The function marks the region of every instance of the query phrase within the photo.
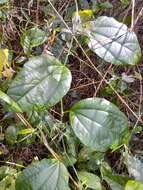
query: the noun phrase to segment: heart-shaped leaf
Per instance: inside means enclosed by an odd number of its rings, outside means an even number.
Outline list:
[[[82,100],[77,103],[71,108],[70,113],[70,122],[76,135],[82,142],[84,144],[89,147],[98,151],[104,152],[105,151],[109,148],[116,147],[122,142],[122,138],[123,138],[126,132],[128,124],[126,116],[113,104],[106,100],[101,98],[87,98],[89,99]]]
[[[70,87],[71,81],[71,74],[69,70],[65,66],[61,64],[59,60],[52,56],[48,55],[43,55],[36,57],[32,58],[25,64],[23,69],[22,70],[17,76],[12,83],[8,91],[8,93],[21,107],[23,111],[29,111],[33,109],[35,107],[48,107],[48,108],[54,105],[61,100],[62,97],[66,94]]]
[[[45,159],[41,161],[33,164],[32,165],[27,167],[18,177],[16,181],[16,190],[69,190],[68,183],[69,177],[68,172],[66,168],[61,162],[54,160],[49,160]]]
[[[113,64],[134,65],[138,63],[141,57],[141,50],[135,33],[129,30],[126,25],[117,21],[113,18],[104,16],[100,16],[102,17],[98,17],[95,21],[88,22],[87,26],[86,33],[89,38],[89,42],[88,45],[90,49],[94,52],[100,57],[104,59],[104,60]]]

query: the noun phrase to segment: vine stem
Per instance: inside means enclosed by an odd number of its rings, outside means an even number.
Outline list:
[[[60,160],[60,158],[58,154],[50,147],[46,138],[41,128],[42,127],[41,124],[38,126],[38,128],[41,134],[42,140],[45,146],[52,155],[56,160]]]

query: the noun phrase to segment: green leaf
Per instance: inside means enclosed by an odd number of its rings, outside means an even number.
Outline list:
[[[29,129],[22,129],[17,132],[18,135],[24,135],[31,134],[35,132],[35,129],[31,128],[27,128]]]
[[[127,129],[128,124],[126,116],[113,104],[106,100],[101,98],[89,98],[80,101],[73,106],[70,111],[70,122],[76,135],[81,141],[84,144],[89,147],[98,151],[104,152],[105,151],[109,148],[113,148],[111,147],[114,146],[114,148],[120,144],[124,136]]]
[[[71,81],[71,74],[69,70],[63,65],[61,64],[59,60],[52,56],[48,55],[41,55],[43,56],[39,56],[31,58],[24,66],[24,67],[21,72],[20,72],[12,83],[8,91],[9,96],[10,96],[21,106],[22,110],[26,111],[30,111],[31,110],[35,107],[48,107],[48,108],[54,105],[60,101],[63,96],[67,93],[70,87]]]
[[[113,173],[110,167],[106,162],[102,162],[101,171],[103,179],[106,181],[112,190],[124,190],[124,188],[126,184],[129,179],[128,177],[120,175],[117,175],[113,174]]]
[[[0,169],[0,181],[4,178],[9,175],[13,175],[16,174],[17,171],[14,169],[10,167],[5,166],[1,166]]]
[[[100,10],[109,9],[113,8],[113,6],[110,2],[106,1],[102,3],[101,2],[97,3],[97,9]]]
[[[122,4],[122,5],[126,6],[130,4],[130,1],[128,0],[120,0]]]
[[[81,10],[77,12],[74,13],[74,16],[78,16],[79,15],[81,20],[83,21],[81,22],[85,22],[90,20],[94,18],[93,15],[94,17],[94,11],[91,9],[87,9],[85,10]]]
[[[68,174],[66,167],[60,162],[55,160],[51,160],[45,159],[41,161],[33,164],[32,165],[27,167],[18,177],[16,181],[16,190],[65,190],[69,189],[68,184],[69,177]]]
[[[0,190],[15,190],[15,180],[14,176],[9,176],[5,177],[1,182],[0,180]]]
[[[125,190],[143,190],[143,184],[137,181],[133,180],[129,180],[126,185],[125,188]]]
[[[22,112],[22,111],[18,104],[14,101],[6,94],[0,90],[0,99],[5,102],[9,105],[10,105],[11,110],[17,112]]]
[[[6,129],[5,133],[5,137],[8,144],[12,145],[16,142],[17,138],[17,131],[16,127],[12,126],[10,126]]]
[[[102,17],[98,17],[95,21],[88,22],[87,25],[86,33],[89,38],[89,42],[88,45],[90,49],[107,62],[114,64],[121,65],[119,64],[128,65],[134,65],[138,63],[141,57],[141,50],[135,33],[129,30],[126,25],[117,21],[113,18],[104,16],[100,16]]]
[[[109,176],[104,176],[103,178],[109,185],[112,190],[124,190],[125,184],[126,183],[128,179],[126,177],[118,175],[114,175],[110,174]]]
[[[1,168],[0,166],[0,190],[15,190],[15,178],[17,174],[17,171],[14,169],[6,166],[2,166]]]
[[[47,34],[43,31],[40,29],[36,27],[32,28],[23,33],[23,34],[21,38],[21,44],[24,50],[24,53],[27,54],[30,52],[33,47],[36,47],[44,43],[47,39]]]
[[[78,172],[78,174],[79,178],[82,183],[82,185],[87,186],[85,187],[91,188],[95,190],[102,190],[101,183],[100,182],[100,178],[97,176],[95,174],[83,171],[82,171]]]

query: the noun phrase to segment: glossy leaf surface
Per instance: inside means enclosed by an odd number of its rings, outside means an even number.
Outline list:
[[[114,18],[110,17],[103,16],[99,17],[94,21],[87,23],[87,28],[86,32],[88,37],[89,37],[89,41],[88,45],[90,49],[107,62],[114,64],[121,65],[119,64],[128,65],[134,65],[138,63],[141,57],[141,50],[135,33],[129,30],[126,25],[117,21]]]
[[[71,81],[71,74],[69,70],[65,66],[61,64],[59,60],[52,56],[48,55],[43,55],[41,56],[31,58],[26,64],[25,64],[23,69],[21,70],[12,83],[8,91],[8,93],[21,107],[24,111],[29,111],[33,109],[33,107],[48,107],[48,108],[54,105],[60,101],[62,97],[66,94],[70,87]]]
[[[49,160],[45,159],[41,161],[33,164],[27,167],[19,176],[16,181],[16,190],[69,190],[68,183],[69,176],[66,168],[61,162],[54,160]]]
[[[105,151],[113,146],[114,146],[114,148],[121,142],[126,130],[127,130],[127,119],[126,117],[115,105],[108,101],[104,99],[100,98],[89,98],[80,101],[73,106],[70,111],[70,122],[77,137],[80,139],[82,143],[89,147],[98,151]]]

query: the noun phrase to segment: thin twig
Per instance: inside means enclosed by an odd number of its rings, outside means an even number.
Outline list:
[[[143,17],[143,7],[142,7],[134,23],[135,26],[142,15]]]
[[[25,168],[25,166],[19,164],[13,163],[15,162],[4,161],[0,161],[0,163],[4,163],[10,165],[12,165],[18,167]]]
[[[99,81],[94,81],[86,84],[84,84],[80,86],[75,87],[69,90],[72,91],[85,87],[92,85],[96,85],[95,84],[99,83]]]
[[[141,117],[142,117],[141,108],[142,108],[143,94],[143,83],[141,78],[140,81],[140,96],[139,109],[138,113],[139,117],[134,126],[131,134],[132,136],[139,122]],[[140,74],[141,75],[140,69],[137,67],[138,71]]]
[[[39,0],[37,0],[37,5],[36,18],[36,23],[39,24],[39,4],[40,4]]]
[[[132,32],[134,28],[134,22],[135,18],[134,20],[135,14],[135,0],[132,0],[132,15],[131,24],[131,28],[130,28]]]
[[[107,70],[99,84],[94,94],[94,96],[95,98],[102,84],[106,78],[107,75],[109,71],[112,67],[112,65],[111,63]]]

